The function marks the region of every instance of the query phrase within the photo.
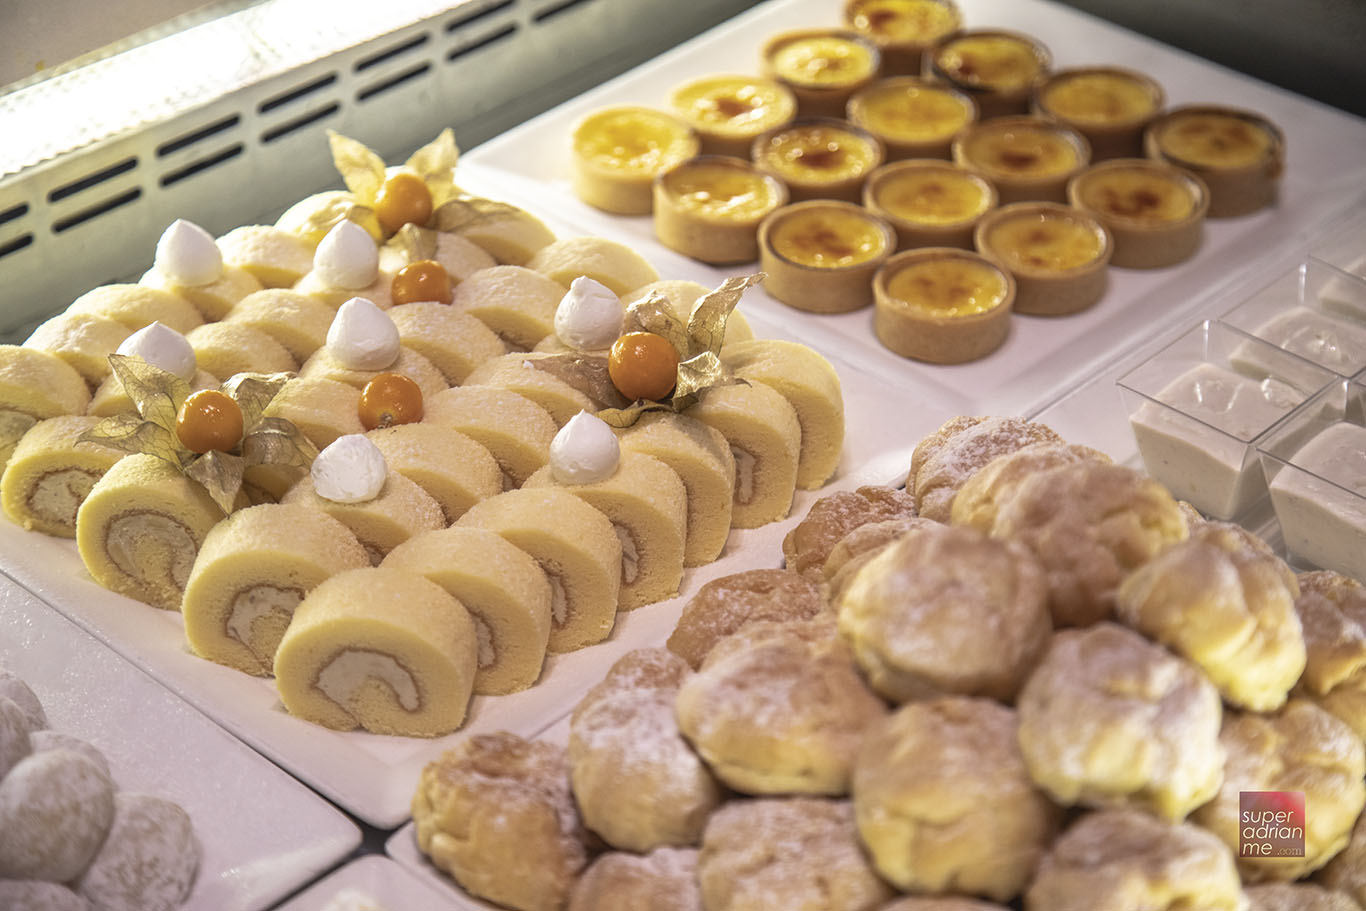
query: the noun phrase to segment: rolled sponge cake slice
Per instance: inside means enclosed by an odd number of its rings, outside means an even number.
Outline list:
[[[551,653],[571,651],[605,639],[614,627],[622,579],[622,545],[609,518],[569,491],[556,487],[538,487],[505,491],[470,508],[453,527],[483,529],[496,533],[534,558],[545,573],[552,591],[551,624],[547,647]]]
[[[565,484],[556,479],[548,464],[527,480],[524,490],[556,485],[577,496],[607,517],[623,547],[619,609],[627,610],[666,599],[677,593],[682,578],[687,516],[687,494],[679,475],[662,461],[639,452],[623,450],[614,474],[602,480],[581,484]]]
[[[373,733],[433,737],[455,731],[465,719],[477,662],[477,635],[468,611],[444,589],[421,576],[386,567],[366,567],[339,572],[319,585],[300,603],[275,655],[276,686],[289,713],[335,730],[362,728]]]
[[[163,609],[179,610],[182,594],[197,555],[209,530],[225,516],[202,485],[192,480],[168,462],[148,454],[131,454],[118,461],[93,487],[77,511],[76,540],[83,563],[95,581],[109,589]]]
[[[504,694],[526,689],[539,678],[546,653],[551,624],[551,586],[545,573],[531,556],[492,531],[472,527],[454,527],[422,533],[396,547],[381,565],[424,576],[438,584],[468,608],[475,625],[478,647],[478,668],[474,680],[475,694]]]
[[[371,565],[370,558],[353,533],[340,522],[318,510],[299,504],[262,504],[234,512],[209,532],[191,570],[182,603],[187,643],[198,656],[257,676],[272,674],[276,649],[300,601],[322,581],[344,570]]]
[[[549,461],[549,448],[558,428],[550,413],[534,402],[512,391],[492,386],[459,386],[426,398],[423,422],[448,426],[483,444],[495,458],[503,472],[505,489],[519,487],[532,474]]]
[[[766,385],[738,383],[714,387],[703,392],[700,400],[684,413],[723,433],[735,457],[736,469],[732,523],[736,528],[754,528],[785,517],[790,509],[795,491],[801,441],[801,426],[795,411],[786,398]]]

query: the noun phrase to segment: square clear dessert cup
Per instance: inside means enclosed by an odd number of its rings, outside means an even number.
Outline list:
[[[1296,564],[1334,570],[1366,583],[1366,385],[1345,379],[1336,381],[1317,394],[1258,442],[1257,449],[1269,486],[1270,498],[1290,559]]]
[[[1336,268],[1352,277],[1366,281],[1366,210],[1359,204],[1350,208],[1350,213],[1335,223],[1330,230],[1322,232],[1319,241],[1308,251],[1311,257]]]
[[[1324,263],[1311,259],[1279,276],[1270,284],[1224,314],[1219,320],[1284,350],[1309,360],[1343,377],[1352,377],[1366,368],[1366,280],[1357,280]],[[1236,361],[1255,359],[1257,350],[1250,347],[1233,355]],[[1324,296],[1325,290],[1331,290],[1339,301],[1338,306],[1330,306]],[[1255,364],[1249,364],[1243,370],[1257,369]]]
[[[1146,472],[1208,517],[1232,521],[1248,513],[1266,497],[1266,483],[1256,453],[1256,443],[1304,402],[1335,379],[1332,372],[1225,325],[1207,319],[1117,380]]]

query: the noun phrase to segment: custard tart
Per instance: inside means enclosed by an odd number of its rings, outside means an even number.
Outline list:
[[[1012,274],[1016,283],[1014,311],[1034,315],[1062,315],[1080,311],[1098,302],[1104,292],[1107,281],[1107,267],[1113,248],[1109,233],[1095,217],[1072,207],[1051,203],[1017,203],[1003,207],[983,217],[975,232],[975,243],[980,252],[1001,262]]]
[[[1248,214],[1274,203],[1284,166],[1285,140],[1281,130],[1268,120],[1255,112],[1216,106],[1186,106],[1170,110],[1151,124],[1145,133],[1144,146],[1147,156],[1190,170],[1204,180],[1210,191],[1209,217],[1228,217]]]
[[[1015,284],[1010,274],[997,263],[975,252],[949,248],[925,248],[897,253],[878,272],[873,283],[875,296],[874,331],[881,343],[901,356],[936,364],[955,364],[979,359],[998,349],[1008,336]]]
[[[1051,66],[1051,53],[1042,43],[1027,35],[1005,30],[965,30],[951,35],[938,42],[924,60],[925,73],[971,94],[977,102],[981,119],[1027,112],[1031,95],[1036,85],[1045,78]]]
[[[701,156],[684,162],[656,178],[654,189],[654,231],[659,240],[671,249],[704,262],[720,264],[751,262],[758,258],[757,227],[764,217],[787,202],[787,188],[772,175],[760,171],[747,161],[724,156]]]
[[[753,142],[759,135],[788,123],[796,116],[797,100],[791,89],[772,79],[743,75],[710,75],[686,83],[676,88],[670,96],[670,104],[675,114],[690,125],[698,135],[702,153],[747,158]]]
[[[1033,109],[1076,130],[1091,144],[1093,160],[1142,156],[1143,131],[1158,115],[1165,101],[1165,93],[1158,83],[1144,74],[1117,67],[1104,66],[1070,69],[1056,72],[1034,90]]]
[[[761,73],[787,86],[797,98],[798,113],[803,116],[842,116],[848,99],[857,91],[877,78],[881,69],[881,55],[876,45],[866,37],[852,30],[818,28],[787,31],[774,36],[763,47],[761,53]]]
[[[1066,202],[1066,183],[1090,163],[1089,143],[1079,133],[1061,124],[1037,116],[998,117],[969,126],[954,139],[952,147],[954,162],[980,170],[993,181],[1002,204],[1030,200]]]
[[[699,140],[690,126],[672,115],[644,107],[618,106],[593,112],[577,124],[572,133],[572,185],[577,196],[589,205],[616,214],[633,215],[650,214],[652,202],[652,181],[657,174],[699,153]]]
[[[968,95],[947,85],[909,76],[902,76],[877,81],[854,95],[847,106],[848,119],[878,138],[884,145],[888,160],[911,158],[949,158],[953,136],[977,119],[977,105]]]
[[[1086,169],[1068,184],[1068,196],[1070,204],[1095,216],[1111,233],[1114,244],[1111,264],[1131,268],[1152,268],[1172,265],[1193,256],[1201,241],[1205,214],[1209,204],[1209,192],[1202,180],[1190,172],[1161,162],[1139,159],[1113,159]]]
[[[948,246],[972,249],[973,231],[979,219],[997,204],[996,189],[983,174],[948,162],[931,159],[913,159],[885,164],[871,175],[864,189],[864,206],[887,220],[896,231],[899,249],[929,246]]]
[[[917,74],[921,72],[925,52],[941,39],[960,28],[962,19],[961,12],[952,0],[848,0],[844,7],[844,21],[850,27],[870,38],[878,47],[882,55],[884,72],[890,74]]]
[[[883,162],[884,151],[880,142],[867,131],[843,121],[829,118],[800,118],[785,126],[767,133],[755,141],[751,151],[752,160],[761,169],[773,174],[785,183],[792,201],[815,199],[837,199],[857,203],[865,178]]]
[[[871,279],[896,246],[896,237],[891,227],[881,218],[854,204],[837,201],[814,200],[788,205],[771,213],[759,228],[760,269],[767,274],[765,288],[771,296],[799,310],[824,313],[842,313],[866,307],[873,302]]]

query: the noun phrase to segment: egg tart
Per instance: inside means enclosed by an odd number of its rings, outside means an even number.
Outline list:
[[[977,119],[976,103],[968,95],[947,85],[909,76],[901,76],[877,81],[858,92],[850,99],[847,110],[848,119],[878,138],[884,145],[888,160],[911,158],[950,158],[951,140],[959,132]]]
[[[785,125],[797,115],[797,99],[790,89],[773,79],[744,75],[710,75],[686,83],[676,88],[670,96],[670,104],[675,114],[690,125],[698,135],[703,153],[748,158],[752,142],[764,132]]]
[[[787,202],[787,188],[772,175],[760,171],[748,162],[725,156],[701,156],[684,162],[656,178],[654,186],[654,230],[657,237],[669,248],[704,262],[721,264],[751,262],[758,258],[757,227],[764,217]]]
[[[850,202],[859,201],[864,179],[884,160],[884,151],[880,142],[867,131],[841,120],[829,118],[800,118],[787,125],[766,133],[754,141],[750,157],[759,168],[773,174],[785,183],[792,201],[815,199],[838,199]]]
[[[1002,263],[1012,274],[1016,283],[1015,312],[1036,315],[1063,315],[1080,311],[1098,302],[1106,288],[1107,266],[1114,248],[1109,233],[1096,218],[1080,210],[1053,203],[1019,203],[1005,206],[990,213],[979,222],[974,237],[978,250]]]
[[[1036,85],[1045,78],[1051,66],[1051,53],[1042,43],[1024,34],[1003,30],[965,30],[948,36],[935,45],[924,59],[925,74],[946,82],[972,95],[977,102],[981,119],[1027,112],[1031,95]]]
[[[1274,203],[1284,166],[1285,140],[1280,129],[1258,113],[1220,106],[1185,106],[1170,110],[1151,124],[1143,135],[1146,157],[1162,160],[1193,172],[1206,182],[1210,193],[1208,217],[1228,217],[1248,214]]]
[[[979,219],[997,204],[996,189],[983,174],[947,162],[931,159],[913,159],[887,164],[877,169],[870,177],[864,188],[864,206],[890,222],[898,237],[898,249],[932,246],[948,246],[972,249],[973,231]]]
[[[882,55],[884,72],[890,74],[917,74],[921,72],[924,53],[937,42],[961,27],[961,12],[952,0],[847,0],[842,17],[847,25],[870,38],[878,47]]]
[[[1141,156],[1143,129],[1157,117],[1165,102],[1165,93],[1158,83],[1146,75],[1127,69],[1106,66],[1070,69],[1056,72],[1035,89],[1032,109],[1079,131],[1091,144],[1093,160]]]
[[[897,253],[877,272],[873,286],[875,298],[874,331],[881,343],[901,356],[938,364],[953,364],[976,360],[999,348],[1008,335],[1015,285],[1012,276],[997,263],[975,252],[949,248],[925,248]]]
[[[1030,200],[1066,202],[1066,183],[1090,163],[1090,148],[1085,138],[1070,128],[1038,116],[1001,117],[971,125],[955,138],[952,145],[953,161],[980,170],[993,181],[1002,204]]]
[[[672,115],[644,107],[620,106],[594,111],[577,124],[572,133],[572,186],[577,196],[590,205],[612,213],[629,215],[650,214],[652,202],[652,181],[657,174],[699,153],[699,140],[689,125]]]
[[[854,204],[837,201],[814,200],[789,205],[772,212],[759,227],[760,269],[767,274],[765,288],[771,296],[801,311],[842,314],[872,304],[871,277],[895,249],[896,237],[891,227],[881,218]]]
[[[798,113],[803,116],[841,116],[851,95],[878,77],[881,69],[881,55],[876,45],[866,37],[852,30],[817,28],[788,31],[774,36],[766,42],[761,51],[761,73],[788,87],[797,99]]]
[[[1142,159],[1114,159],[1089,167],[1068,184],[1068,198],[1071,205],[1095,216],[1110,232],[1114,246],[1110,264],[1132,268],[1152,268],[1173,265],[1192,256],[1201,242],[1204,218],[1209,202],[1209,193],[1203,181],[1188,171],[1159,162]]]

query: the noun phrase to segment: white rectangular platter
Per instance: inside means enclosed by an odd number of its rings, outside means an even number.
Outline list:
[[[828,355],[839,352],[892,387],[911,389],[932,400],[966,400],[966,411],[1021,415],[1035,411],[1165,323],[1182,315],[1235,271],[1342,210],[1366,187],[1366,121],[1246,77],[1064,6],[1040,0],[959,0],[966,28],[1007,27],[1036,37],[1051,49],[1055,68],[1101,64],[1119,65],[1147,73],[1164,86],[1169,104],[1213,103],[1259,111],[1285,130],[1289,152],[1278,205],[1250,216],[1207,222],[1203,244],[1195,257],[1180,266],[1146,271],[1112,268],[1105,298],[1087,312],[1062,318],[1018,317],[1004,346],[981,362],[945,367],[907,361],[881,347],[872,334],[870,310],[834,316],[799,313],[758,292],[745,308],[788,328],[793,335]],[[767,37],[789,28],[839,25],[840,0],[770,0],[701,36],[472,150],[464,160],[490,169],[489,179],[506,186],[505,198],[540,201],[587,233],[609,234],[656,260],[675,255],[695,280],[714,286],[724,272],[667,252],[653,237],[650,217],[612,217],[577,200],[570,186],[570,134],[578,118],[612,104],[639,104],[666,110],[670,91],[686,81],[709,74],[758,72],[760,46]]]
[[[374,854],[360,857],[339,868],[288,901],[278,906],[276,911],[323,911],[331,900],[344,890],[364,895],[388,911],[441,911],[463,907],[442,892],[448,891],[430,887],[418,875],[386,856]]]
[[[0,575],[0,664],[27,682],[41,701],[52,729],[79,737],[97,747],[107,759],[119,790],[156,794],[176,802],[190,815],[203,855],[194,887],[184,908],[193,911],[246,911],[267,907],[341,860],[360,843],[361,831],[342,814],[121,657],[4,576]]]

